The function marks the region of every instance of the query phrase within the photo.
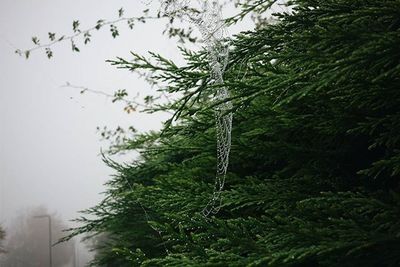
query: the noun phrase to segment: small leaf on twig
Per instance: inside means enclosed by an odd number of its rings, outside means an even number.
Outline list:
[[[39,41],[38,37],[34,37],[36,36],[32,37],[32,42],[36,45],[40,45],[40,41]]]
[[[50,32],[48,34],[50,40],[53,41],[55,40],[55,35],[57,34]]]
[[[124,13],[124,12],[123,8],[121,8],[118,10],[118,15],[120,19],[123,15]]]
[[[45,50],[46,54],[49,59],[53,57],[53,53],[51,49],[50,48],[46,48]]]
[[[80,30],[78,28],[80,24],[81,23],[77,20],[75,21],[73,21],[73,31],[76,32],[80,32]]]

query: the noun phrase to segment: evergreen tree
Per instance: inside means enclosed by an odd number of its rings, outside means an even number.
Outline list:
[[[216,148],[213,107],[219,103],[208,104],[216,86],[210,80],[205,51],[193,52],[181,49],[188,63],[181,67],[155,53],[150,60],[133,53],[134,60],[119,59],[110,62],[120,68],[153,71],[155,78],[167,84],[165,91],[184,95],[181,99],[162,108],[175,111],[175,121],[168,121],[161,133],[138,134],[135,139],[125,142],[123,149],[140,151],[140,160],[122,165],[105,158],[106,163],[116,171],[116,175],[109,181],[105,199],[98,205],[85,211],[89,216],[78,219],[85,225],[74,230],[71,236],[82,233],[106,234],[108,239],[99,250],[93,265],[107,266],[400,266],[400,260],[400,152],[400,0],[293,0],[291,12],[277,14],[280,22],[237,35],[231,41],[230,59],[224,79],[232,95],[234,116],[231,157],[221,211],[214,216],[205,218],[200,213],[210,199],[215,175]],[[242,14],[229,21],[234,22],[249,12],[265,13],[271,1],[256,0],[247,2]]]

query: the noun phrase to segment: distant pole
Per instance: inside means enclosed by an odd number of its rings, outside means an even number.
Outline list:
[[[76,257],[76,267],[80,267],[81,266],[80,263],[80,258],[79,254],[80,256],[79,252],[80,254],[79,246],[80,242],[78,242],[76,248],[76,255],[75,253]]]
[[[73,262],[73,266],[76,267],[77,267],[77,262],[76,247],[76,242],[74,242],[74,252],[73,256],[74,254]]]
[[[52,267],[53,267],[52,262],[52,233],[51,228],[52,230],[51,224],[52,226],[51,220],[51,216],[49,215],[41,215],[37,216],[34,216],[34,218],[48,218],[48,222],[49,240],[49,266]]]

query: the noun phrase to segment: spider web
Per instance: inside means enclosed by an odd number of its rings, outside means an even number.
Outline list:
[[[161,11],[168,16],[183,15],[185,19],[197,26],[202,36],[207,52],[210,70],[211,83],[215,85],[222,85],[224,82],[223,75],[227,65],[229,56],[228,46],[225,42],[226,32],[226,27],[222,18],[221,9],[218,1],[165,0],[161,4]],[[211,198],[202,211],[203,215],[207,217],[211,214],[215,214],[219,212],[222,200],[221,195],[225,184],[227,169],[228,169],[231,144],[232,121],[233,115],[230,111],[232,108],[232,104],[229,100],[230,94],[228,90],[225,86],[220,86],[216,91],[213,101],[217,104],[215,108],[216,136],[217,136],[217,167],[214,187],[214,191]],[[188,3],[198,2],[201,12],[190,12],[191,8]]]

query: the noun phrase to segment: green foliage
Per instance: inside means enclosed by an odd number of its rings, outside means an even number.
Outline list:
[[[32,37],[32,41],[35,45],[39,45],[40,44],[40,40],[36,37]]]
[[[56,34],[54,33],[49,32],[48,35],[50,41],[54,41],[56,37]]]
[[[73,20],[72,25],[72,34],[68,35],[63,35],[56,39],[56,33],[50,32],[48,34],[48,43],[41,43],[38,37],[35,36],[31,38],[34,46],[28,49],[23,50],[19,49],[15,50],[15,53],[28,59],[32,53],[37,50],[44,50],[49,59],[53,57],[52,47],[56,44],[66,41],[71,41],[72,45],[72,52],[80,52],[80,49],[77,44],[76,40],[82,39],[84,46],[91,42],[92,33],[99,30],[106,26],[110,26],[110,30],[111,36],[115,39],[120,33],[117,25],[124,23],[126,23],[129,29],[133,29],[137,22],[144,23],[150,20],[160,20],[168,17],[164,14],[161,14],[159,11],[152,15],[149,8],[142,10],[142,14],[139,16],[129,17],[125,17],[125,10],[121,7],[118,11],[118,17],[113,20],[108,20],[100,19],[91,27],[80,30],[81,25],[79,20]],[[183,43],[187,41],[192,42],[196,42],[196,38],[193,35],[193,31],[191,27],[187,28],[177,25],[176,21],[182,20],[182,16],[177,16],[177,18],[169,19],[166,24],[166,28],[163,33],[168,35],[170,37],[175,37],[179,38],[179,41]]]
[[[110,30],[113,38],[116,38],[119,34],[118,28],[114,25],[112,25],[114,24],[110,25]]]
[[[80,32],[79,28],[80,24],[81,23],[77,20],[74,20],[72,24],[74,33],[79,32]]]
[[[75,43],[71,38],[71,47],[73,52],[80,52],[79,48],[78,48]]]
[[[134,139],[125,141],[124,149],[140,151],[140,159],[130,164],[118,164],[109,159],[104,161],[117,172],[109,182],[105,198],[99,205],[85,211],[88,216],[78,219],[84,226],[74,229],[73,235],[84,233],[106,234],[110,237],[101,247],[93,264],[97,266],[352,266],[400,266],[400,189],[399,185],[400,153],[400,15],[400,0],[295,0],[291,12],[277,15],[281,22],[238,35],[231,40],[230,62],[225,75],[225,82],[231,92],[235,111],[230,165],[220,213],[210,218],[201,217],[200,212],[210,198],[215,175],[216,145],[212,107],[219,103],[208,104],[215,88],[210,82],[205,51],[196,53],[181,49],[188,63],[182,67],[156,54],[152,54],[153,61],[134,54],[134,61],[119,59],[111,62],[122,69],[152,71],[156,79],[166,84],[166,92],[179,92],[183,98],[162,108],[175,111],[176,122],[169,121],[161,133],[136,134]],[[270,1],[248,1],[258,10],[270,5]]]
[[[124,9],[122,8],[121,7],[118,11],[118,16],[119,18],[123,17],[124,13]]]

